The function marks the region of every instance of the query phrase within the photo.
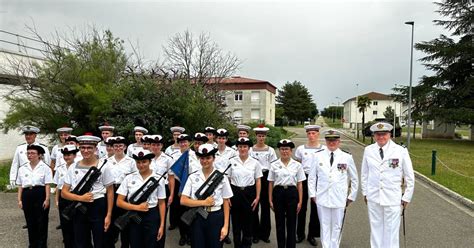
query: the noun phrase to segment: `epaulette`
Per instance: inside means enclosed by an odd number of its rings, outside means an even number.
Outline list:
[[[27,165],[28,165],[29,162],[25,162],[24,164],[20,165],[20,167]]]
[[[238,156],[237,155],[233,155],[235,156],[229,157],[229,160],[234,158]]]
[[[322,148],[322,149],[319,150],[314,152],[315,153],[316,153],[326,150]]]
[[[163,152],[162,154],[164,154],[170,158],[172,159],[173,157],[168,154],[167,154]]]
[[[45,144],[39,143],[39,145],[46,147],[47,147]]]
[[[256,157],[252,156],[249,156],[258,161],[260,160]]]
[[[17,145],[19,146],[27,144],[26,143],[27,142]]]
[[[198,172],[200,170],[196,170],[188,174],[189,177],[191,175]]]
[[[340,149],[341,151],[346,153],[350,155],[352,155],[350,152],[342,149]]]
[[[278,158],[274,160],[269,163],[272,163],[279,160]]]

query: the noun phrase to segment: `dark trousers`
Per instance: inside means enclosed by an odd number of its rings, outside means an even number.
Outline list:
[[[234,195],[231,199],[231,214],[233,231],[234,245],[235,248],[247,247],[251,247],[252,243],[252,234],[253,212],[251,208],[251,204],[256,196],[256,189],[255,185],[242,188],[231,185],[232,190]]]
[[[190,227],[186,225],[182,220],[181,222],[181,217],[186,210],[189,208],[180,204],[180,196],[178,196],[179,188],[181,183],[177,180],[175,180],[175,195],[172,206],[172,212],[170,208],[170,224],[171,222],[171,215],[174,214],[174,218],[178,218],[174,220],[178,226],[180,234],[180,237],[183,237],[188,238],[190,235]]]
[[[59,217],[63,239],[63,243],[65,248],[73,248],[74,246],[74,233],[73,224],[71,220],[66,220],[61,214],[65,207],[72,203],[71,202],[71,201],[65,199],[60,196],[62,191],[58,189],[57,192],[59,195],[58,205]]]
[[[306,219],[306,215],[308,203],[308,187],[307,180],[302,182],[303,189],[303,193],[302,206],[300,211],[298,215],[297,226],[297,236],[301,238],[305,238]],[[316,204],[310,200],[310,219],[308,227],[308,239],[315,237],[320,237],[320,225],[317,210]],[[306,178],[308,178],[308,174],[306,174]]]
[[[130,242],[128,232],[128,226],[122,231],[117,227],[114,225],[116,219],[120,216],[126,213],[126,210],[119,208],[116,204],[117,199],[118,195],[117,193],[114,193],[114,198],[112,212],[111,223],[109,228],[105,235],[105,245],[107,248],[111,248],[115,247],[115,244],[118,240],[120,234],[121,246],[121,248],[127,248],[130,246]],[[119,185],[114,185],[114,191],[118,190]]]
[[[276,186],[273,190],[273,204],[275,213],[276,231],[278,248],[294,248],[296,245],[296,222],[297,214],[298,192],[296,186],[291,186],[285,189],[284,187],[280,186]]]
[[[159,208],[155,207],[150,209],[146,212],[139,212],[139,215],[142,219],[141,223],[139,224],[132,220],[130,221],[129,225],[129,232],[130,242],[131,248],[143,248],[141,247],[150,248],[154,248],[158,247],[157,236],[160,222],[160,218],[158,209]]]
[[[30,188],[23,188],[22,198],[23,210],[25,217],[27,225],[29,245],[28,247],[33,248],[40,248],[47,247],[48,228],[49,214],[49,206],[47,209],[43,209],[43,204],[46,198],[45,186],[37,186]],[[9,244],[2,244],[7,246]]]
[[[104,220],[106,215],[107,209],[107,201],[105,197],[103,197],[93,201],[92,203],[82,203],[87,207],[87,211],[85,214],[80,211],[76,211],[75,215],[73,217],[73,223],[75,236],[74,237],[76,248],[89,248],[93,240],[94,247],[99,248],[105,247],[105,243]]]
[[[191,226],[191,248],[222,248],[224,243],[220,241],[220,232],[224,224],[224,214],[222,209],[217,211],[209,213],[207,219],[201,218],[203,217],[198,214],[196,218],[193,222]]]
[[[268,181],[267,179],[268,175],[268,171],[264,171],[261,180],[260,207],[260,219],[259,216],[259,207],[256,208],[253,215],[253,222],[252,226],[254,227],[253,234],[253,238],[255,239],[268,240],[270,235],[271,229],[270,212],[270,208],[268,196]]]
[[[174,195],[172,204],[170,206],[169,212],[169,216],[170,226],[174,226],[174,227],[178,226],[178,222],[180,221],[180,217],[178,214],[178,208],[180,205],[180,199],[178,195],[179,187],[180,183],[179,181],[175,179],[174,191]]]

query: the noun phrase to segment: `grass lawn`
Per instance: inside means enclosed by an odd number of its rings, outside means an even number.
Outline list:
[[[332,118],[324,118],[324,120],[327,125],[328,126],[334,128],[342,128],[343,125],[340,119],[334,119],[334,121],[333,123]]]
[[[410,153],[413,164],[415,170],[450,189],[462,195],[471,200],[474,200],[474,141],[462,140],[452,140],[418,139],[414,140],[411,138]],[[436,161],[436,173],[433,177],[431,174],[432,158],[432,150],[436,150],[438,159],[447,166],[453,170],[466,176],[463,176],[451,171],[443,166],[440,161]],[[406,144],[406,137],[402,139],[398,138],[394,140],[398,143],[402,141]],[[366,136],[365,144],[370,144],[371,138]],[[359,140],[362,142],[362,136]]]
[[[4,191],[7,189],[6,186],[9,185],[9,175],[10,171],[11,161],[8,161],[0,163],[0,191]]]

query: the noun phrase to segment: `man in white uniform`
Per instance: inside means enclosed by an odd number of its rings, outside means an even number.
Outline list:
[[[414,190],[414,173],[411,160],[407,149],[397,144],[390,139],[390,134],[393,126],[387,123],[383,123],[379,122],[371,126],[370,130],[373,132],[376,143],[370,145],[365,148],[362,164],[361,173],[361,181],[362,193],[367,204],[369,219],[371,230],[371,247],[380,247],[389,248],[399,247],[399,231],[401,212],[401,208],[406,208],[412,197]],[[402,186],[403,179],[406,185],[405,192],[402,191]]]

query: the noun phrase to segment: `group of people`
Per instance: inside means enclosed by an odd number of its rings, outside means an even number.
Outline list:
[[[56,185],[54,201],[60,212],[60,226],[65,247],[114,247],[120,238],[121,247],[164,247],[166,238],[166,219],[170,221],[168,230],[179,229],[179,246],[204,247],[222,247],[224,242],[230,244],[229,233],[231,229],[234,247],[249,247],[261,241],[269,244],[271,230],[270,211],[275,213],[277,247],[294,247],[306,238],[311,245],[317,246],[316,238],[320,238],[323,247],[339,247],[346,209],[356,198],[359,184],[358,175],[352,155],[340,149],[340,133],[334,130],[325,131],[325,146],[319,143],[320,125],[306,125],[307,143],[297,147],[290,139],[279,140],[277,147],[280,157],[265,141],[269,129],[262,125],[255,128],[256,144],[249,137],[252,129],[246,125],[238,125],[238,139],[229,147],[229,131],[208,127],[192,136],[185,134],[185,128],[177,126],[170,129],[175,142],[163,151],[164,141],[161,135],[150,135],[146,128],[137,126],[133,130],[136,142],[127,146],[127,140],[121,136],[114,136],[115,127],[108,125],[99,126],[102,138],[87,133],[78,137],[72,135],[72,128],[64,127],[57,130],[60,141],[50,153],[45,145],[35,142],[40,129],[29,125],[22,129],[27,143],[17,146],[10,173],[10,183],[18,188],[18,205],[24,211],[30,247],[47,247],[49,204],[52,184]],[[398,247],[398,234],[401,208],[405,208],[412,197],[414,186],[413,170],[407,150],[390,140],[391,124],[378,123],[371,126],[376,142],[365,149],[361,172],[361,189],[369,211],[372,247]],[[308,235],[305,234],[308,199],[310,201]],[[186,160],[185,173],[177,165]]]

